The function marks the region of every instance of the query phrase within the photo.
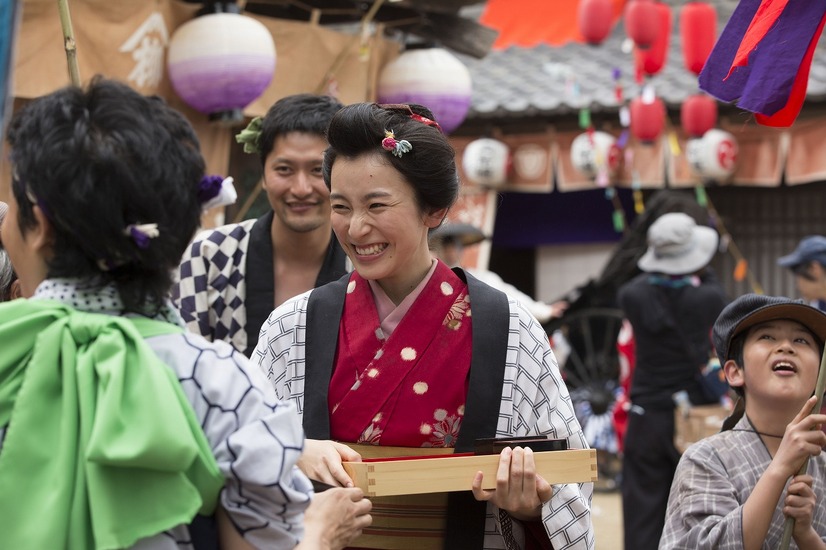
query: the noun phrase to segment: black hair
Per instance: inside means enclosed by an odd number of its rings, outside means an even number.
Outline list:
[[[386,107],[369,103],[360,103],[346,106],[334,116],[328,130],[329,147],[325,152],[322,172],[327,188],[331,188],[331,174],[336,158],[340,156],[351,159],[368,154],[377,154],[398,171],[413,188],[420,208],[424,213],[451,207],[458,198],[459,182],[454,150],[445,135],[436,127],[412,118],[412,113],[433,121],[434,117],[430,110],[418,104],[395,105]],[[413,148],[399,157],[381,148],[386,131],[392,131],[397,140],[407,140]]]
[[[146,97],[119,82],[95,77],[86,89],[66,87],[28,103],[11,121],[8,132],[13,170],[12,190],[18,205],[18,227],[23,234],[36,225],[33,207],[37,203],[53,228],[52,254],[47,261],[48,277],[81,278],[94,289],[115,283],[126,311],[153,314],[161,309],[172,283],[172,274],[199,224],[201,211],[197,188],[206,168],[196,134],[187,120],[158,97]],[[142,248],[126,233],[128,225],[157,223],[159,235]]]
[[[287,96],[275,102],[268,111],[263,120],[260,135],[258,141],[260,158],[262,166],[273,149],[276,139],[291,132],[298,132],[318,135],[324,137],[328,126],[334,114],[344,106],[336,99],[331,97],[304,93]]]

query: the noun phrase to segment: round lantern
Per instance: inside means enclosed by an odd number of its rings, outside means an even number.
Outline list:
[[[650,102],[645,102],[640,96],[632,100],[630,104],[630,128],[632,135],[639,140],[646,143],[653,142],[659,137],[663,130],[665,123],[665,106],[661,98],[656,97]]]
[[[465,174],[469,179],[481,185],[496,188],[500,187],[506,183],[510,162],[509,149],[505,143],[491,138],[483,138],[472,141],[465,147],[462,158],[462,167]]]
[[[581,134],[574,139],[571,146],[571,161],[576,169],[591,178],[595,178],[600,172],[616,173],[620,166],[622,155],[614,137],[606,132],[595,131]]]
[[[734,136],[727,132],[717,129],[711,129],[700,138],[689,140],[686,147],[686,157],[690,167],[697,174],[705,179],[722,183],[730,178],[736,168],[738,153],[738,147]]]
[[[471,76],[466,66],[453,55],[441,48],[408,49],[383,69],[377,87],[377,98],[379,103],[395,104],[400,103],[418,103],[429,108],[445,133],[449,133],[457,128],[463,121],[469,109],[471,100]]]
[[[614,17],[614,13],[613,0],[581,0],[579,4],[578,13],[578,24],[580,32],[588,43],[594,45],[598,45],[602,43],[610,33]]]
[[[660,72],[665,65],[670,44],[670,38],[672,23],[671,10],[669,6],[663,3],[654,3],[653,5],[657,20],[657,25],[659,30],[655,38],[648,47],[642,48],[638,46],[634,48],[635,66],[638,72],[649,76],[653,76]]]
[[[700,93],[688,97],[681,106],[681,124],[686,134],[692,137],[698,137],[702,136],[716,125],[717,117],[717,102],[708,95]]]
[[[214,119],[237,120],[241,118],[241,110],[261,95],[271,81],[275,70],[276,56],[275,46],[269,30],[261,23],[252,18],[236,13],[217,13],[197,17],[179,27],[171,37],[168,55],[168,72],[172,86],[178,95],[190,106]]]
[[[656,4],[651,0],[630,0],[626,6],[624,13],[624,24],[626,33],[634,42],[638,48],[646,49],[652,45],[660,31],[658,13]]]
[[[682,7],[679,18],[680,36],[685,67],[694,74],[699,75],[715,43],[717,36],[716,30],[717,16],[714,6],[705,2],[690,1]]]

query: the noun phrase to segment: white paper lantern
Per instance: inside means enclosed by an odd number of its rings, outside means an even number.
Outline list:
[[[506,182],[509,168],[509,149],[505,143],[491,138],[483,138],[472,141],[465,147],[462,158],[462,167],[466,176],[471,180],[481,185],[496,188],[503,186]]]
[[[691,169],[703,179],[722,183],[728,180],[736,169],[738,153],[738,146],[736,140],[732,134],[718,129],[710,129],[700,138],[689,140],[686,146],[686,157]]]
[[[572,163],[576,169],[591,178],[597,177],[600,173],[611,174],[615,173],[620,167],[622,156],[615,137],[605,132],[595,131],[581,134],[576,137],[572,143],[570,154]]]
[[[472,86],[470,72],[461,61],[444,49],[439,48],[409,49],[383,68],[377,87],[377,95],[378,103],[390,104],[405,103],[418,103],[430,109],[445,133],[450,133],[462,123],[470,107]]]
[[[263,24],[253,18],[236,13],[217,13],[197,17],[179,27],[171,37],[168,54],[168,70],[171,83],[177,94],[191,107],[214,118],[224,118],[228,112],[239,116],[241,110],[261,95],[270,83],[274,74],[276,61],[276,50],[271,34]]]

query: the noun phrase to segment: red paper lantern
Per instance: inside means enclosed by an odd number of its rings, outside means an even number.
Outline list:
[[[578,13],[578,24],[580,32],[588,43],[594,45],[599,45],[604,41],[611,31],[614,15],[613,0],[581,0],[579,4]]]
[[[716,126],[717,116],[717,102],[712,98],[705,94],[696,94],[687,98],[682,105],[681,110],[681,123],[684,130],[690,137],[701,137],[709,130]]]
[[[659,30],[655,39],[648,48],[642,50],[639,46],[634,48],[635,66],[638,74],[643,74],[652,76],[660,72],[666,63],[670,42],[670,36],[672,24],[671,8],[667,5],[662,3],[653,4],[657,21],[656,25]]]
[[[699,75],[715,43],[717,35],[716,31],[717,19],[716,9],[710,3],[693,1],[685,4],[681,10],[679,23],[683,57],[685,67],[695,74]]]
[[[630,102],[630,127],[632,135],[642,142],[650,143],[656,140],[662,133],[665,123],[665,106],[662,100],[656,96],[651,103],[645,103],[641,97],[637,97]]]
[[[630,0],[626,6],[624,13],[624,22],[626,33],[634,42],[638,48],[646,49],[652,45],[656,39],[660,29],[658,24],[659,20],[657,8],[657,3],[650,0]]]

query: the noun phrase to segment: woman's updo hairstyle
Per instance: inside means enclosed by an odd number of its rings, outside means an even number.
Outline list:
[[[391,105],[385,106],[369,103],[359,103],[344,107],[333,117],[328,130],[329,148],[324,152],[323,175],[326,186],[331,189],[331,174],[333,166],[338,156],[352,159],[369,154],[378,155],[397,170],[413,188],[421,210],[428,212],[451,207],[458,198],[459,188],[458,172],[455,161],[455,152],[446,137],[436,125],[431,111],[425,107],[417,104]],[[396,141],[408,141],[412,148],[398,156],[381,146],[387,131],[392,132]]]

